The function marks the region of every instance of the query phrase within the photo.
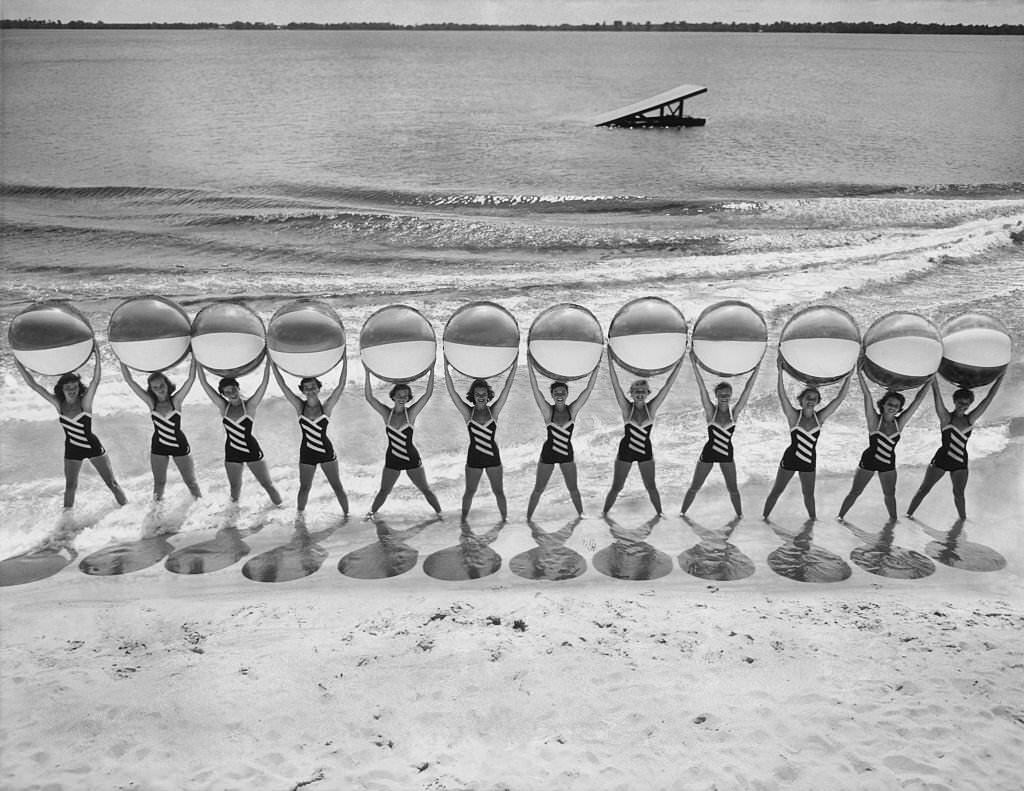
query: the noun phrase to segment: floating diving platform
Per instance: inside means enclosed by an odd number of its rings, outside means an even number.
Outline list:
[[[683,110],[684,100],[707,92],[707,88],[703,86],[685,84],[635,103],[604,114],[595,120],[595,126],[610,126],[634,128],[703,126],[706,122],[706,118],[686,115]]]

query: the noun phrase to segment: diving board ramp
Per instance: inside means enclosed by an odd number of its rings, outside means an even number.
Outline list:
[[[698,85],[684,84],[641,101],[607,113],[595,119],[594,126],[647,127],[663,127],[700,126],[705,124],[706,119],[687,115],[683,113],[683,104],[685,100],[707,92],[707,87]]]

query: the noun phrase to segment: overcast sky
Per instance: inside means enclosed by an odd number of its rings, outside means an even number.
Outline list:
[[[499,24],[520,23],[545,24],[610,22],[616,20],[643,22],[690,21],[896,21],[991,24],[1024,24],[1024,0],[780,0],[772,3],[765,0],[0,0],[3,17],[117,22],[170,21],[198,21],[227,22],[238,20],[284,23],[292,21],[329,22],[352,21],[380,21],[407,24],[444,21]]]

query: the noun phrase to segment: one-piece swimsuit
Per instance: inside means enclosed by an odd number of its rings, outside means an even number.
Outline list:
[[[385,458],[385,467],[394,470],[405,470],[416,469],[422,465],[421,457],[413,442],[414,429],[407,417],[404,426],[395,426],[390,423],[395,412],[392,408],[386,423],[386,432],[388,443]]]
[[[651,461],[653,457],[653,449],[651,439],[651,434],[654,423],[649,411],[645,408],[645,419],[638,423],[635,418],[635,404],[631,404],[630,416],[624,426],[624,434],[618,446],[617,460],[627,462],[638,462]]]
[[[860,459],[859,467],[864,470],[878,472],[889,472],[896,470],[895,448],[901,437],[901,432],[898,421],[894,421],[897,429],[896,433],[892,435],[882,434],[881,429],[883,419],[880,414],[876,428],[869,436],[869,445],[863,452]]]
[[[188,441],[181,428],[182,418],[181,414],[177,409],[173,409],[170,413],[163,414],[153,410],[150,414],[154,429],[151,441],[151,453],[155,455],[175,457],[189,456],[190,448]]]
[[[729,424],[724,427],[712,422],[707,424],[708,434],[708,439],[702,449],[699,461],[707,463],[715,463],[732,462],[734,458],[734,452],[732,440],[736,425],[730,407],[729,414]]]
[[[327,434],[329,418],[326,414],[322,413],[315,419],[306,416],[303,411],[298,420],[302,435],[302,439],[300,447],[300,464],[316,465],[336,460],[336,455],[333,445]]]
[[[574,450],[572,444],[572,436],[575,424],[570,412],[568,423],[561,425],[554,423],[555,410],[552,406],[551,416],[546,425],[547,437],[541,449],[540,462],[547,464],[557,464],[574,462]]]
[[[933,456],[931,464],[941,469],[949,472],[968,469],[968,462],[967,443],[972,432],[972,428],[963,431],[951,423],[941,428],[942,440],[940,447]]]
[[[92,415],[84,411],[72,418],[60,413],[59,420],[65,435],[64,458],[78,461],[101,456],[106,452],[103,446],[92,430]]]
[[[225,453],[225,462],[249,463],[261,460],[263,456],[262,449],[252,433],[254,421],[252,417],[245,413],[243,404],[243,416],[237,421],[231,418],[225,413],[221,419],[226,432]]]
[[[500,453],[495,438],[497,427],[488,407],[490,420],[485,424],[478,423],[472,416],[467,422],[470,443],[467,454],[467,466],[473,468],[487,468],[501,465]]]
[[[796,424],[791,429],[791,441],[782,458],[780,465],[783,469],[800,472],[810,472],[816,470],[816,446],[819,439],[821,425],[816,413],[815,416],[816,425],[810,429],[806,429],[801,426],[799,417]]]

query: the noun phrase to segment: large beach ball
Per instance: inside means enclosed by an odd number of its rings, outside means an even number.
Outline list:
[[[430,322],[417,310],[405,305],[392,305],[380,309],[370,316],[363,325],[360,335],[360,355],[364,367],[380,379],[397,383],[413,381],[428,373],[433,366],[436,358],[436,335]]]
[[[193,354],[198,363],[211,372],[220,376],[240,376],[256,368],[265,354],[265,330],[262,320],[248,307],[239,303],[224,302],[209,305],[200,310],[192,321],[192,346]]]
[[[865,333],[863,339],[863,368],[866,376],[879,385],[894,390],[905,390],[921,386],[937,371],[943,354],[942,340],[937,329],[928,319],[916,313],[899,311],[887,314],[874,322]]]
[[[622,306],[609,324],[608,343],[613,359],[626,369],[639,376],[655,375],[671,369],[685,355],[688,335],[688,327],[684,316],[673,304],[662,298],[650,296],[635,299]]]
[[[333,307],[325,302],[303,298],[289,303],[277,310],[268,323],[266,336],[267,352],[275,364],[283,370],[297,377],[317,377],[331,370],[343,359],[346,353],[346,337],[343,323]]]
[[[855,369],[860,355],[861,343],[860,331],[854,319],[844,310],[830,306],[814,306],[802,310],[791,316],[782,329],[779,345],[779,355],[783,368],[795,378],[809,385],[821,385],[838,381]]]
[[[968,313],[945,322],[940,329],[943,351],[938,371],[944,378],[960,387],[971,388],[987,385],[994,381],[1010,362],[1012,349],[1011,337],[1005,325],[999,320],[986,314]]]
[[[532,363],[544,376],[559,380],[574,380],[590,375],[599,364],[604,350],[604,336],[599,322],[591,312],[582,306],[570,303],[563,303],[546,308],[534,320],[529,330],[527,345]]]
[[[53,301],[33,304],[16,315],[9,325],[8,338],[12,351],[19,362],[27,368],[44,375],[61,375],[77,369],[89,359],[94,347],[94,336],[92,328],[85,316],[70,304]]]
[[[457,371],[470,378],[488,378],[504,372],[515,362],[518,356],[520,335],[518,325],[512,314],[505,308],[493,302],[481,301],[464,305],[455,311],[446,324],[442,340],[445,357]]]
[[[124,365],[143,372],[154,372],[170,368],[182,360],[187,353],[191,342],[191,322],[184,310],[171,300],[156,296],[130,298],[123,302],[112,312],[108,326],[108,339],[115,354]]]
[[[720,376],[736,376],[750,372],[760,363],[767,346],[767,326],[761,314],[749,304],[738,300],[726,300],[705,308],[695,323],[692,336],[693,350],[699,364],[706,370]]]

